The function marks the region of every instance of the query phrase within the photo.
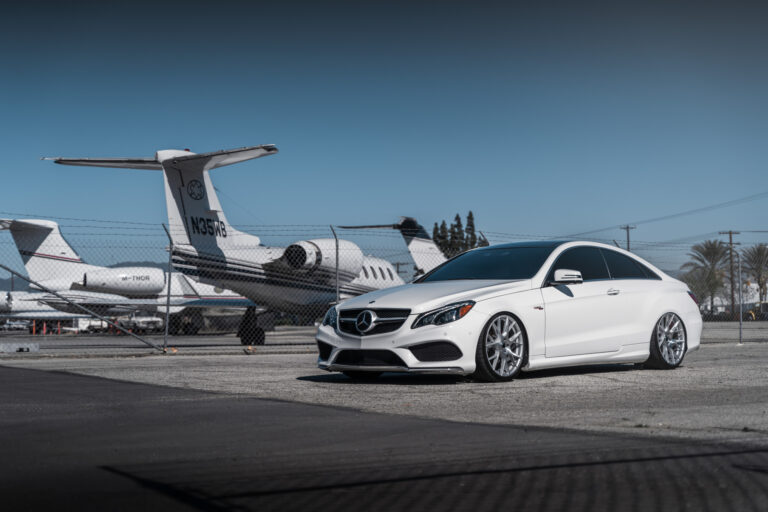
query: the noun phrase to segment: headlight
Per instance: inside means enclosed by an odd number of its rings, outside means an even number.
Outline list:
[[[473,301],[465,301],[448,305],[438,309],[420,315],[414,322],[412,326],[413,329],[428,325],[441,325],[455,321],[465,316],[472,308],[476,303]]]
[[[337,326],[338,315],[335,305],[328,310],[328,311],[323,319],[322,325],[331,326],[335,329]]]

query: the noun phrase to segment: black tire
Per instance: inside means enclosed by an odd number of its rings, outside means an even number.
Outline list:
[[[169,320],[168,331],[169,335],[178,335],[181,329],[181,318],[178,314],[170,315]]]
[[[651,335],[650,346],[650,354],[649,358],[644,364],[645,367],[655,369],[668,370],[676,368],[681,364],[687,351],[687,331],[681,318],[673,313],[665,313],[655,324]],[[664,331],[662,323],[670,316],[672,316],[679,322],[680,332],[682,332],[682,351],[678,357],[675,351],[670,352],[667,347],[667,357],[663,356],[661,347],[665,342],[660,343],[659,336],[660,330]],[[675,346],[679,345],[679,341],[675,341]],[[674,357],[670,356],[670,353],[674,355]]]
[[[477,343],[476,352],[476,369],[472,377],[478,380],[489,382],[503,382],[512,380],[518,376],[523,366],[527,363],[528,351],[528,342],[526,333],[523,325],[518,318],[509,313],[498,313],[489,320],[483,329]],[[519,329],[519,334],[521,346],[520,360],[510,375],[501,375],[493,368],[493,364],[489,359],[488,352],[486,346],[486,338],[493,327],[495,322],[502,317],[506,317],[515,322]]]
[[[383,373],[381,372],[353,371],[344,371],[343,374],[349,378],[353,380],[362,381],[373,381],[377,379]]]
[[[254,327],[252,328],[243,330],[240,337],[242,345],[265,345],[265,333],[263,329],[259,327]]]

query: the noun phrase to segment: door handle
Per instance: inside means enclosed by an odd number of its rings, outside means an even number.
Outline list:
[[[620,289],[610,288],[607,292],[608,295],[617,295],[620,293]]]

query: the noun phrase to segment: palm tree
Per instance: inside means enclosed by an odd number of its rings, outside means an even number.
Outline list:
[[[729,254],[727,245],[719,240],[707,240],[699,244],[692,246],[691,250],[688,254],[691,259],[680,268],[691,271],[691,274],[696,276],[700,279],[701,285],[701,289],[705,290],[710,300],[710,312],[714,314],[714,298],[718,291],[724,286],[723,281],[726,274],[725,268],[728,261]]]
[[[743,264],[748,275],[755,279],[758,286],[759,298],[760,301],[765,301],[768,284],[768,245],[761,243],[746,249],[742,252]]]

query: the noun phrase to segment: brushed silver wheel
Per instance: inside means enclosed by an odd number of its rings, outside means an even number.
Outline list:
[[[502,378],[507,378],[516,374],[519,370],[524,359],[525,347],[522,329],[516,319],[510,315],[502,314],[493,319],[487,329],[484,342],[485,353],[488,365],[493,373]]]
[[[686,330],[681,318],[677,315],[673,313],[664,313],[657,322],[652,332],[649,357],[645,364],[646,367],[659,369],[673,369],[678,367],[682,362],[687,350]]]

